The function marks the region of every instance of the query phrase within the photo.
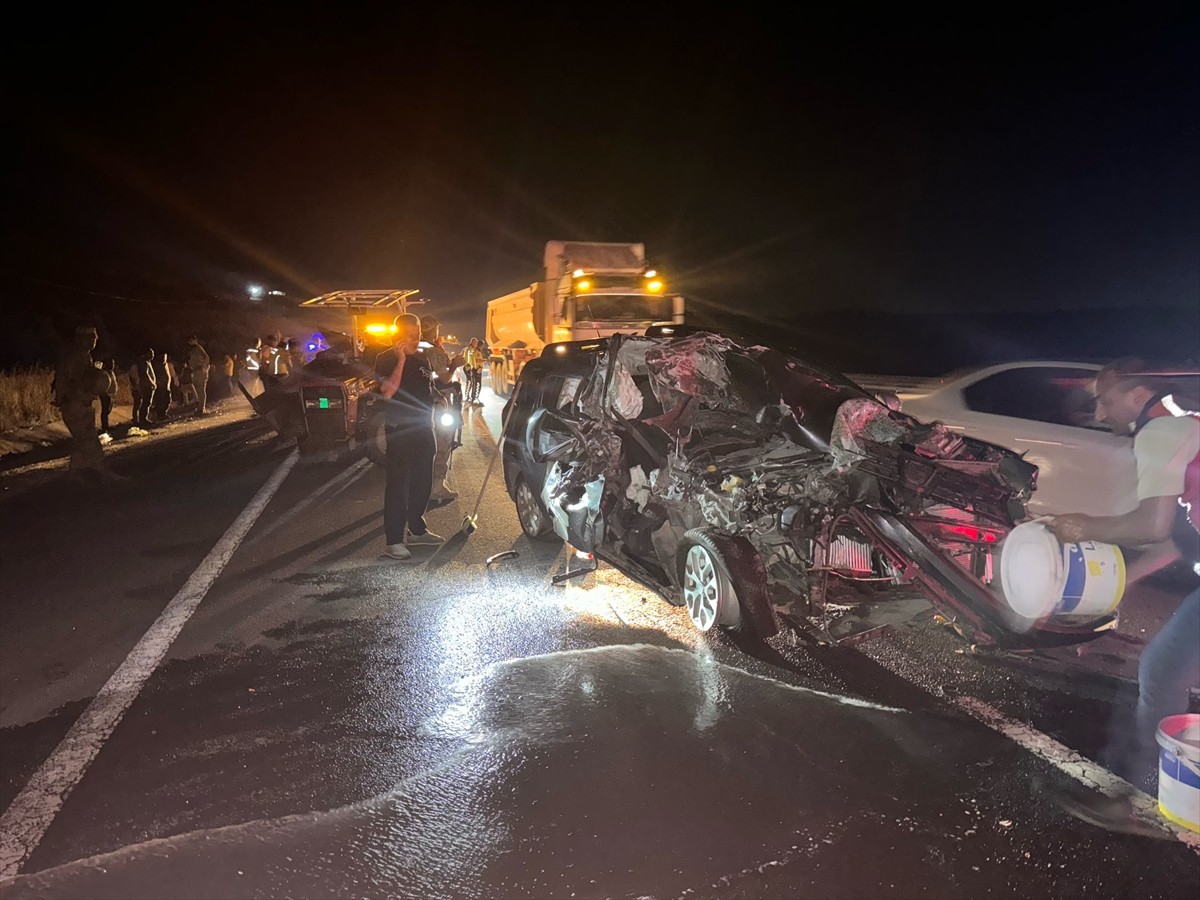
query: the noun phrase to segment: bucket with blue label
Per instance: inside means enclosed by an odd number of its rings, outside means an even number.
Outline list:
[[[1039,522],[1030,522],[1016,526],[1003,541],[999,551],[1000,561],[999,593],[1014,612],[1026,619],[1039,620],[1057,616],[1096,617],[1112,613],[1122,600],[1126,582],[1125,562],[1120,548],[1111,544],[1089,541],[1062,544],[1049,529]]]

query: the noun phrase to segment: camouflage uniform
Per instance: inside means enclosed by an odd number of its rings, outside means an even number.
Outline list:
[[[70,471],[108,472],[96,427],[94,403],[98,396],[98,371],[94,365],[91,352],[96,342],[96,329],[81,328],[76,331],[76,343],[64,354],[55,370],[55,402],[59,407],[64,422],[74,441],[74,445],[70,460]]]

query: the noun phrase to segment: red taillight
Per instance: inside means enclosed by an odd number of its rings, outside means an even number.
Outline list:
[[[962,536],[974,542],[996,543],[997,539],[995,532],[967,525],[955,525],[947,527],[949,531]]]

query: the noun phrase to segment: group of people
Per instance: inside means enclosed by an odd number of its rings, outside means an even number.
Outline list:
[[[286,377],[292,370],[304,364],[299,348],[299,342],[292,338],[284,338],[281,332],[277,331],[256,340],[246,351],[239,377],[240,382],[250,396],[254,397]]]
[[[483,369],[490,359],[490,350],[486,344],[479,339],[473,337],[464,351],[463,375],[466,383],[466,392],[465,402],[469,405],[483,405],[479,399],[482,382]]]
[[[112,413],[117,394],[119,369],[115,356],[108,355],[96,360],[93,355],[98,341],[98,331],[94,326],[83,325],[76,329],[73,340],[56,364],[53,386],[54,401],[73,440],[70,468],[73,472],[110,477],[102,447],[113,440]],[[124,372],[129,380],[132,402],[130,433],[136,434],[168,421],[174,409],[189,407],[198,415],[208,415],[210,395],[222,398],[232,395],[233,359],[227,355],[216,374],[208,352],[194,335],[188,341],[178,362],[168,352],[146,347]],[[99,428],[96,419],[96,400],[99,404]]]
[[[158,352],[147,346],[127,371],[133,402],[132,423],[134,427],[145,429],[168,420],[173,403],[182,406],[195,405],[197,415],[207,415],[210,385],[213,375],[211,358],[199,340],[193,336],[188,340],[181,364],[166,351]],[[230,366],[232,358],[227,355],[224,359],[221,374],[231,377]],[[222,396],[226,395],[227,382],[220,387]]]

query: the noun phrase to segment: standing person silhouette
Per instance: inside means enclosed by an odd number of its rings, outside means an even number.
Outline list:
[[[411,558],[410,545],[439,545],[445,539],[428,530],[424,517],[432,486],[435,445],[433,426],[434,395],[428,362],[419,350],[421,326],[417,316],[403,313],[395,318],[396,331],[392,348],[379,354],[374,364],[380,380],[380,392],[385,399],[386,439],[385,477],[386,481],[383,512],[387,557],[404,560]]]

